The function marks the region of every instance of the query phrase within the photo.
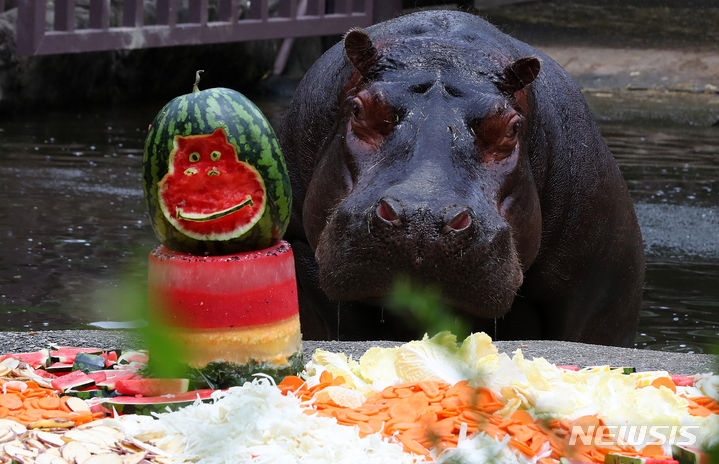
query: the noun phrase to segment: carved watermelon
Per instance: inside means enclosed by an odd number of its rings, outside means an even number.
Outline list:
[[[266,248],[278,242],[288,226],[291,197],[289,178],[274,131],[258,108],[239,92],[224,88],[214,88],[177,97],[166,105],[152,122],[145,146],[144,163],[144,191],[152,225],[157,237],[166,247],[176,251],[199,255],[223,255]]]
[[[211,401],[211,395],[216,390],[206,389],[201,390],[196,390],[184,393],[156,396],[137,397],[133,396],[121,396],[100,400],[103,405],[107,408],[115,411],[119,414],[137,414],[148,415],[155,413],[167,412],[168,408],[173,411],[177,410],[183,407],[193,404],[198,400],[205,402]]]

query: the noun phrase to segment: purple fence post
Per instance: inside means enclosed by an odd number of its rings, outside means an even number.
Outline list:
[[[75,0],[56,0],[54,10],[54,29],[57,31],[72,31],[75,27]]]
[[[207,24],[208,18],[208,0],[189,0],[189,21],[192,23],[198,23],[203,25]]]
[[[372,24],[391,19],[400,15],[402,11],[402,0],[370,0],[373,4],[373,17]]]
[[[47,4],[46,0],[35,0],[33,1],[22,1],[18,5],[17,41],[19,54],[24,55],[33,55],[36,51],[44,35],[45,29],[45,19]]]
[[[107,29],[109,26],[109,12],[110,0],[95,0],[94,2],[90,2],[90,11],[89,24],[91,29]]]
[[[144,19],[143,0],[125,0],[123,8],[123,26],[128,27],[141,27],[144,23]]]
[[[176,25],[177,17],[176,0],[157,0],[157,24],[170,26],[170,29]]]

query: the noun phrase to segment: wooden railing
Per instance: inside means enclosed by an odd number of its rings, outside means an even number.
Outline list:
[[[79,25],[76,0],[18,0],[17,38],[18,52],[22,55],[38,55],[215,43],[337,34],[342,33],[353,27],[364,27],[373,23],[375,2],[384,4],[380,7],[386,11],[388,3],[396,4],[395,9],[399,9],[402,1],[392,0],[279,0],[271,10],[269,0],[156,0],[152,1],[132,0],[121,1],[121,8],[112,10],[110,0],[90,0],[87,24]],[[0,12],[7,7],[5,0],[0,0]],[[152,24],[146,24],[145,17],[153,17]],[[147,14],[153,5],[155,14]],[[47,25],[49,16],[52,24]]]

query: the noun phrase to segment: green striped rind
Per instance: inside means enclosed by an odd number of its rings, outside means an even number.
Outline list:
[[[248,99],[238,92],[224,88],[213,88],[175,98],[162,109],[152,122],[146,142],[143,165],[143,184],[150,220],[158,239],[170,249],[186,253],[220,255],[267,248],[280,240],[288,225],[291,205],[291,190],[288,174],[274,130],[259,109]],[[237,149],[238,159],[254,166],[263,178],[267,192],[267,204],[264,214],[256,224],[242,236],[224,241],[198,240],[185,235],[166,220],[159,205],[158,182],[167,174],[169,159],[175,135],[183,136],[210,134],[219,127],[224,128],[228,141]]]

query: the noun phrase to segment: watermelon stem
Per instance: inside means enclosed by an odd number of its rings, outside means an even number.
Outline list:
[[[202,73],[205,71],[203,70],[197,70],[196,73],[196,78],[193,87],[193,93],[197,93],[200,91],[198,85],[199,87],[200,79],[200,73]]]

